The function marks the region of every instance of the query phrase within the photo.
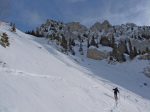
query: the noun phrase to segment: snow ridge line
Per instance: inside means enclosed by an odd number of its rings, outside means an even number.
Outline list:
[[[9,73],[13,73],[15,74],[11,74],[9,75],[20,76],[25,76],[23,77],[28,76],[33,77],[44,78],[57,79],[61,80],[64,78],[60,77],[47,75],[43,75],[31,73],[29,73],[22,71],[19,70],[6,68],[0,67],[0,71],[3,71]]]

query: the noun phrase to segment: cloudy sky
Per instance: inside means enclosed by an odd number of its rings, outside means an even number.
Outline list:
[[[150,0],[0,0],[0,20],[7,21],[15,22],[18,28],[19,28],[24,31],[33,29],[34,28],[42,23],[48,19],[48,18],[57,20],[65,22],[78,21],[85,25],[89,26],[93,24],[93,23],[97,21],[101,22],[106,19],[110,21],[113,25],[118,24],[120,24],[128,22],[133,22],[139,25],[150,25]]]

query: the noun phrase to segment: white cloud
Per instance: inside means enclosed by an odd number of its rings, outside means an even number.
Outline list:
[[[22,13],[22,17],[23,21],[25,21],[27,24],[32,25],[37,25],[42,23],[43,22],[43,18],[42,17],[38,12],[34,11],[24,11],[24,13]]]
[[[77,15],[79,16],[78,19],[83,24],[88,26],[93,24],[97,21],[101,22],[106,19],[110,21],[113,25],[126,23],[128,22],[132,22],[138,25],[150,25],[150,2],[145,2],[141,1],[137,3],[134,2],[129,5],[125,6],[124,6],[123,2],[121,5],[121,3],[115,4],[117,5],[112,4],[112,2],[106,4],[106,6],[100,7],[99,8],[95,7],[95,9],[89,10],[87,11],[88,13],[81,15]]]

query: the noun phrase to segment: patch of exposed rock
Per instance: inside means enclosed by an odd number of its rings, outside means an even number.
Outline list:
[[[101,33],[102,30],[106,31],[110,29],[112,26],[109,22],[110,21],[105,20],[103,23],[97,22],[89,29],[94,32],[99,32],[100,31]]]
[[[85,33],[88,29],[83,25],[82,25],[78,22],[70,22],[72,23],[67,23],[66,26],[69,31],[75,33],[75,34],[78,33]]]
[[[109,57],[110,53],[112,50],[110,47],[108,51],[108,49],[104,50],[106,49],[99,49],[93,46],[91,46],[87,51],[87,57],[92,59],[99,60],[107,59]]]

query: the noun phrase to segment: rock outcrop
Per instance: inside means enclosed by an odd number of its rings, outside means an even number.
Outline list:
[[[94,32],[97,32],[102,30],[102,27],[100,22],[96,22],[95,24],[91,26],[90,30]]]
[[[109,23],[110,22],[106,20],[101,24],[102,28],[102,29],[107,30],[113,26]]]
[[[99,60],[107,59],[109,57],[110,53],[110,51],[102,50],[95,48],[97,47],[91,46],[87,51],[87,57],[92,59]]]
[[[65,23],[53,20],[47,20],[46,23],[41,25],[38,29],[40,34],[44,35],[47,39],[54,40],[59,44],[57,45],[61,45],[62,39],[63,37],[67,41],[66,44],[69,47],[67,48],[74,49],[72,48],[76,46],[71,46],[69,41],[70,39],[78,43],[74,45],[79,45],[87,46],[88,50],[83,50],[87,47],[82,47],[83,51],[87,51],[87,58],[88,57],[94,59],[103,59],[107,58],[108,52],[100,51],[100,47],[98,46],[107,47],[111,47],[113,50],[112,54],[117,60],[121,62],[127,60],[125,59],[125,55],[129,55],[132,60],[135,57],[140,54],[144,54],[150,51],[150,26],[138,26],[133,23],[129,23],[120,25],[115,25],[113,26],[106,20],[101,23],[100,22],[96,22],[92,27],[88,28],[78,22],[75,22]],[[97,48],[92,49],[88,49],[91,46],[96,46]],[[131,44],[129,44],[129,39],[130,41]],[[124,42],[122,43],[120,45],[120,42]],[[82,53],[85,54],[86,54],[86,53]]]
[[[110,21],[105,20],[103,23],[97,22],[90,28],[91,31],[96,32],[101,32],[102,30],[106,31],[112,27],[112,25],[108,22]]]
[[[80,33],[85,33],[88,29],[83,25],[82,25],[78,22],[70,22],[72,23],[68,23],[67,22],[66,27],[69,31],[75,33],[73,34]]]

